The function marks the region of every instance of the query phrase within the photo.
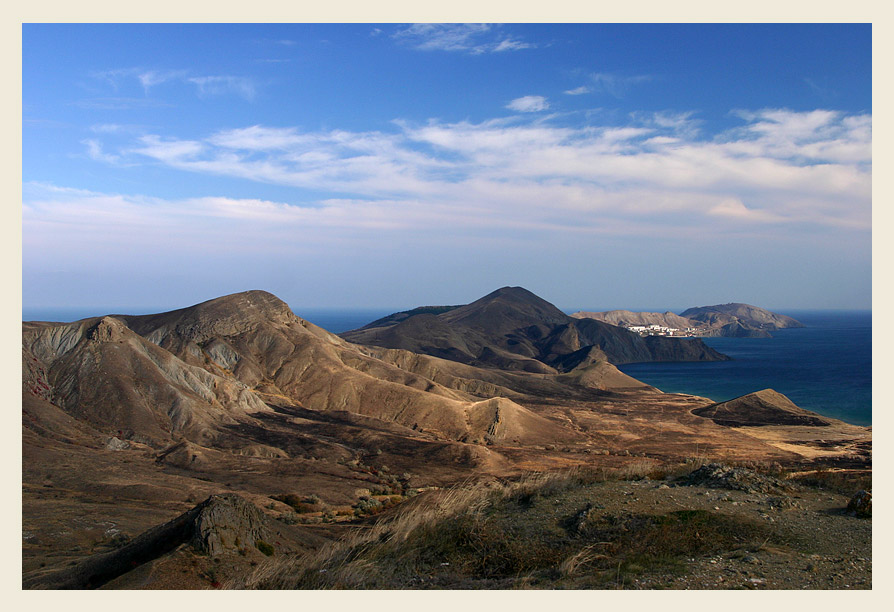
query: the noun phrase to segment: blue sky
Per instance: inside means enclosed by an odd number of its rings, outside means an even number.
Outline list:
[[[285,299],[300,316],[302,307],[393,307],[468,302],[503,285],[522,285],[561,307],[661,309],[743,301],[773,309],[871,307],[871,27],[859,24],[707,25],[462,25],[458,24],[86,25],[25,24],[22,53],[23,307],[95,307],[100,310],[176,308],[244,289],[266,289]]]

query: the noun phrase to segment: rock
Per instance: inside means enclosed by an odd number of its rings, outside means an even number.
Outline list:
[[[733,490],[739,490],[749,493],[766,493],[786,491],[790,488],[777,479],[740,467],[734,468],[717,463],[710,463],[690,473],[686,479],[685,484]]]
[[[97,588],[119,576],[172,551],[182,544],[189,544],[197,550],[212,556],[245,548],[257,548],[263,552],[265,547],[273,548],[267,541],[278,541],[264,514],[250,502],[235,494],[213,495],[197,506],[168,522],[150,529],[111,552],[93,555],[58,571],[27,576],[23,581],[23,588],[78,589]]]
[[[114,451],[127,450],[131,448],[130,442],[121,440],[118,438],[113,436],[106,441],[105,449]]]
[[[258,508],[238,495],[232,494],[223,494],[210,497],[205,503],[205,508],[196,516],[191,543],[195,548],[212,556],[220,554],[227,549],[236,549],[246,546],[254,546],[258,540],[270,539],[270,533],[265,524],[267,519]]]
[[[786,497],[769,497],[766,502],[771,509],[778,510],[786,510],[796,508],[800,508],[800,505],[796,502]]]
[[[871,517],[871,491],[860,490],[852,497],[848,504],[847,509],[850,512],[859,517]]]

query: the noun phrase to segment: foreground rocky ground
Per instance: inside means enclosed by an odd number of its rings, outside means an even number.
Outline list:
[[[847,511],[848,497],[832,491],[713,464],[681,478],[593,481],[594,475],[582,473],[534,477],[512,485],[495,485],[464,492],[432,493],[428,509],[421,501],[413,511],[423,516],[383,522],[351,541],[293,561],[274,561],[256,571],[243,586],[270,588],[457,588],[786,589],[872,589],[871,552],[871,521]]]
[[[214,496],[176,518],[137,537],[107,543],[88,556],[25,573],[25,588],[183,589],[246,588],[303,589],[336,588],[365,589],[872,589],[871,519],[854,515],[842,490],[867,485],[869,476],[826,471],[815,474],[773,474],[715,464],[701,467],[681,466],[673,473],[638,474],[637,468],[610,471],[575,470],[533,475],[511,482],[487,479],[478,483],[423,491],[388,510],[335,522],[321,522],[315,512],[304,513],[299,524],[270,504],[260,507],[232,494]],[[385,496],[366,496],[370,502]]]

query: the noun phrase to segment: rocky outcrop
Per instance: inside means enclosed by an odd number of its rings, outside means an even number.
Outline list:
[[[863,518],[871,518],[872,512],[872,496],[871,491],[860,490],[850,500],[847,507],[847,511],[852,513],[856,516]]]
[[[77,564],[60,570],[34,574],[23,579],[23,589],[91,589],[96,588],[144,564],[171,552],[186,543],[199,553],[216,556],[275,540],[276,529],[265,515],[254,505],[235,494],[212,495],[200,504],[170,521],[146,531],[122,547],[112,552],[91,556]]]
[[[740,467],[731,467],[718,463],[711,463],[695,470],[686,477],[684,484],[732,490],[738,490],[750,493],[777,493],[789,491],[791,488],[778,479]]]

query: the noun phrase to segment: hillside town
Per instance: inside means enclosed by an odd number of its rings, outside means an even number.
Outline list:
[[[689,337],[694,337],[700,328],[692,327],[688,327],[684,329],[673,328],[662,326],[656,324],[652,324],[647,326],[643,325],[633,325],[625,327],[630,331],[637,333],[641,336],[666,336]]]

